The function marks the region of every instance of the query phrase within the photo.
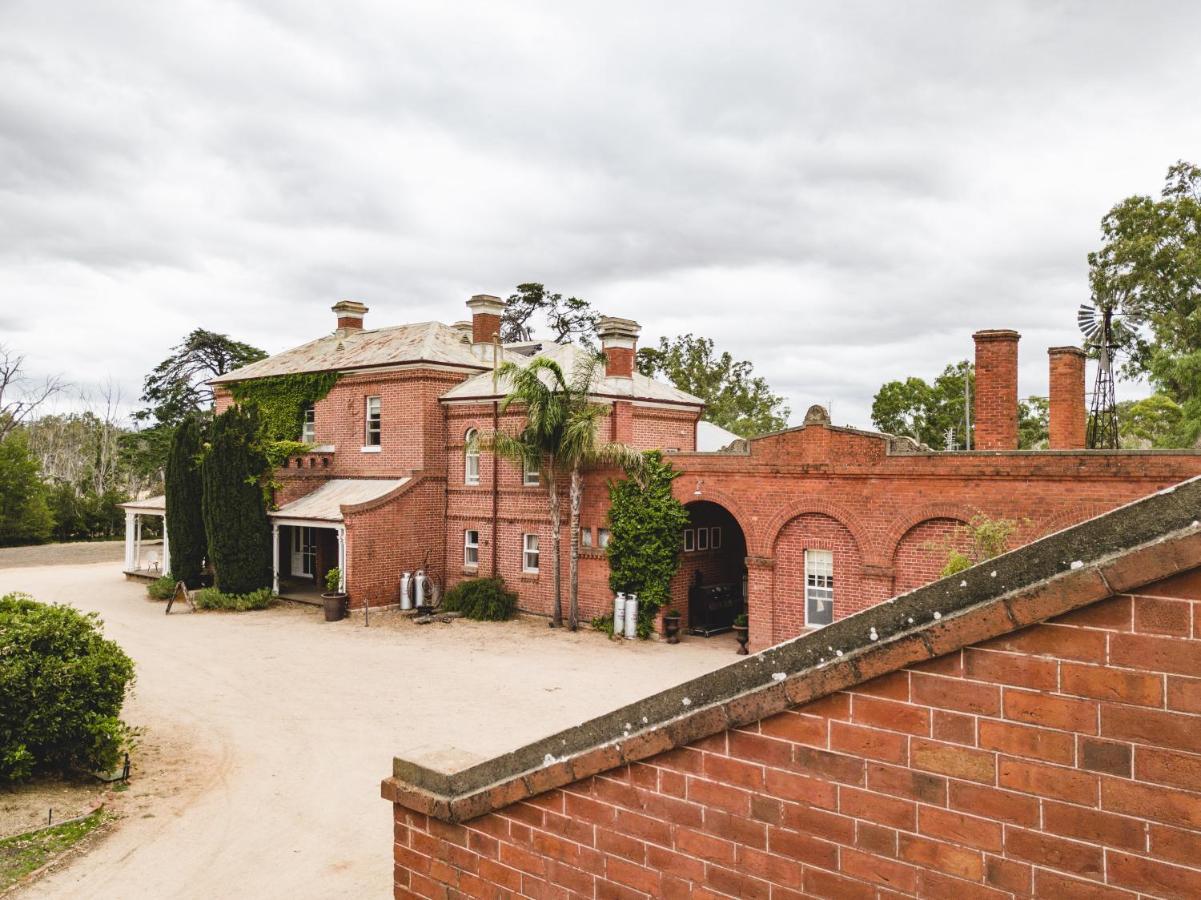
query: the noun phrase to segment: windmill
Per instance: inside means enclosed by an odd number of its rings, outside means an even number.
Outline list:
[[[1119,442],[1113,362],[1115,351],[1115,312],[1112,305],[1086,303],[1080,305],[1077,315],[1078,324],[1083,335],[1086,350],[1095,349],[1098,361],[1097,371],[1087,428],[1087,448],[1092,449],[1118,449]]]

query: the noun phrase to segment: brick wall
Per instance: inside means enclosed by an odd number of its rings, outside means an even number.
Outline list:
[[[776,714],[622,766],[618,758],[599,773],[456,825],[395,805],[396,897],[624,897],[878,898],[912,896],[956,898],[1075,897],[1114,900],[1201,895],[1201,574],[1196,570],[910,666]],[[1038,603],[1071,607],[1067,595],[1043,597]],[[1137,582],[1128,564],[1109,571]]]

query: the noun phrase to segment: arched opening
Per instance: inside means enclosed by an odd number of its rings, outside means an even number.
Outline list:
[[[686,505],[690,518],[685,532],[678,570],[673,580],[672,593],[676,607],[684,618],[683,624],[691,633],[707,636],[730,630],[736,617],[746,610],[747,570],[746,564],[747,544],[744,532],[734,516],[724,507],[714,501],[694,501]]]

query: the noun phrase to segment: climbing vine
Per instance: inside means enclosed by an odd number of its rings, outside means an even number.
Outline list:
[[[679,474],[657,451],[646,454],[644,468],[637,477],[610,482],[609,489],[611,504],[608,515],[610,535],[607,551],[610,569],[610,585],[613,590],[637,593],[639,601],[639,635],[648,637],[657,610],[670,600],[670,582],[678,567],[678,557],[689,515],[686,509],[672,494],[672,483]]]
[[[230,391],[236,403],[243,406],[257,406],[262,423],[264,438],[273,441],[295,441],[301,433],[305,408],[325,397],[337,382],[340,373],[334,372],[296,373],[254,379],[230,384]]]

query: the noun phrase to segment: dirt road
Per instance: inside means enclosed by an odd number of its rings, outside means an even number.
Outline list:
[[[507,750],[733,660],[732,649],[694,640],[677,645],[610,643],[598,634],[553,632],[537,621],[416,626],[380,616],[377,627],[363,628],[360,620],[325,625],[316,610],[289,608],[242,614],[163,614],[164,604],[146,601],[143,586],[123,581],[116,564],[0,569],[0,593],[21,589],[42,600],[66,602],[102,613],[107,631],[137,661],[138,683],[125,718],[145,729],[146,759],[154,771],[134,781],[120,827],[86,855],[27,889],[22,897],[157,898],[385,898],[391,896],[391,807],[379,797],[379,781],[389,773],[393,755],[420,757],[448,751],[486,756]]]

